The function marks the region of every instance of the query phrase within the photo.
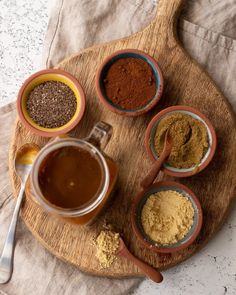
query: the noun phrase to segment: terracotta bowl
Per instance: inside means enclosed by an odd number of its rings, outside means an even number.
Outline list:
[[[158,159],[158,155],[155,149],[154,144],[154,140],[157,127],[161,119],[163,119],[166,115],[173,114],[177,112],[187,114],[200,121],[204,124],[206,128],[208,133],[209,143],[209,147],[205,155],[201,161],[198,166],[196,166],[189,168],[176,168],[171,166],[166,163],[163,166],[162,171],[171,176],[178,177],[186,177],[194,175],[198,173],[204,169],[208,165],[212,159],[215,153],[216,147],[216,134],[214,129],[209,119],[198,110],[188,106],[173,106],[165,109],[161,111],[152,119],[147,128],[145,136],[145,146],[148,154],[151,160],[154,161]]]
[[[132,204],[131,217],[132,227],[135,234],[138,239],[144,246],[150,250],[155,252],[166,253],[170,253],[178,251],[183,249],[187,247],[193,243],[197,237],[201,230],[203,217],[202,210],[200,203],[198,199],[192,191],[187,187],[179,183],[171,181],[161,181],[163,182],[154,183],[148,188],[138,194],[134,199]],[[174,244],[168,245],[164,245],[158,244],[147,236],[144,231],[141,222],[141,215],[142,209],[147,199],[151,194],[166,190],[173,190],[178,192],[182,194],[188,198],[192,204],[194,211],[194,221],[192,226],[187,235],[181,240]]]
[[[105,59],[96,72],[96,76],[95,80],[96,84],[96,92],[99,99],[109,110],[115,113],[126,116],[137,116],[143,114],[147,112],[155,106],[160,99],[162,95],[164,84],[163,76],[160,68],[157,63],[152,57],[145,53],[141,51],[133,49],[126,49],[124,50],[116,51]],[[108,70],[113,63],[118,60],[122,58],[130,58],[130,57],[142,60],[146,62],[151,66],[154,76],[156,84],[156,93],[154,97],[142,108],[138,109],[129,109],[131,110],[124,109],[116,105],[106,96],[104,84],[104,79]]]
[[[79,82],[73,76],[66,72],[61,70],[55,69],[45,69],[47,70],[42,70],[30,76],[24,83],[20,89],[17,99],[17,109],[19,117],[24,126],[31,131],[36,134],[40,136],[47,137],[55,137],[61,134],[67,133],[75,127],[79,122],[82,118],[85,108],[85,97],[84,92]],[[69,122],[62,126],[57,128],[45,128],[40,126],[31,119],[27,112],[26,104],[27,98],[29,94],[35,86],[50,80],[59,81],[65,84],[70,87],[74,94],[76,98],[77,102],[77,106],[76,111],[74,115]]]

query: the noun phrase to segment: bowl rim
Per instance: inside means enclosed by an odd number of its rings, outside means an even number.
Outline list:
[[[158,103],[162,96],[164,87],[164,80],[162,72],[156,60],[148,54],[140,50],[136,49],[128,48],[130,49],[124,49],[116,51],[111,54],[105,58],[101,64],[99,66],[96,72],[95,79],[95,87],[97,95],[97,96],[102,104],[106,106],[109,110],[117,114],[125,116],[129,116],[132,117],[141,115],[149,111],[150,110]],[[100,85],[100,79],[102,71],[106,65],[106,64],[110,62],[111,59],[124,53],[133,53],[137,55],[143,56],[145,59],[150,60],[152,65],[156,70],[158,74],[160,82],[159,86],[156,90],[157,97],[146,107],[142,108],[144,109],[128,112],[125,110],[121,110],[110,104],[104,96],[103,96]]]
[[[132,202],[131,215],[131,223],[133,231],[135,235],[142,244],[144,246],[150,250],[154,252],[161,253],[170,253],[174,252],[179,251],[189,246],[195,241],[201,230],[203,222],[203,213],[201,205],[199,200],[192,190],[186,186],[180,183],[173,181],[160,181],[153,184],[147,188],[143,190],[134,198]],[[162,186],[170,186],[174,188],[178,188],[186,192],[190,195],[196,206],[198,210],[198,221],[196,227],[189,240],[180,245],[176,247],[170,248],[159,247],[147,241],[137,225],[137,215],[136,210],[145,193],[149,191],[150,188],[159,188]]]
[[[145,134],[145,146],[147,153],[149,157],[153,162],[157,160],[156,159],[153,155],[152,151],[150,147],[150,141],[152,129],[154,128],[156,123],[162,116],[166,115],[171,112],[176,111],[187,111],[196,115],[202,119],[204,121],[208,128],[211,134],[212,138],[212,143],[210,147],[210,151],[207,157],[204,162],[201,163],[197,168],[192,170],[193,171],[179,172],[170,170],[166,167],[162,167],[163,172],[168,175],[170,176],[179,177],[187,177],[192,176],[198,173],[204,169],[206,168],[213,158],[216,150],[217,141],[216,134],[215,130],[210,120],[202,113],[198,110],[192,107],[183,105],[179,105],[175,106],[167,107],[158,113],[152,118],[147,127]]]
[[[81,85],[77,79],[69,73],[63,70],[59,69],[44,69],[39,71],[38,71],[27,78],[22,85],[18,93],[17,98],[17,110],[20,121],[22,122],[24,126],[35,134],[45,137],[55,137],[59,135],[67,133],[75,127],[83,117],[85,109],[85,94],[83,89]],[[78,91],[79,92],[80,100],[80,110],[78,116],[73,120],[69,126],[58,131],[49,132],[38,129],[31,125],[25,117],[22,110],[22,97],[26,87],[36,78],[46,74],[51,74],[60,75],[65,77],[69,79],[74,85]]]

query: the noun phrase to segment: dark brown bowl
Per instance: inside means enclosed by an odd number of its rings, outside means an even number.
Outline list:
[[[208,134],[209,140],[209,147],[207,152],[203,158],[200,164],[196,167],[196,166],[189,168],[175,168],[165,163],[162,169],[165,174],[176,177],[185,177],[192,176],[198,173],[204,169],[210,162],[215,154],[217,141],[215,131],[213,126],[208,118],[198,110],[188,106],[183,106],[180,105],[176,106],[172,106],[165,109],[161,111],[155,116],[153,118],[150,122],[146,130],[145,139],[145,144],[146,150],[150,158],[153,162],[157,160],[159,155],[155,152],[154,143],[154,138],[157,125],[162,118],[167,115],[171,113],[180,112],[186,113],[194,118],[199,120],[206,126]]]
[[[97,96],[102,104],[106,107],[111,111],[120,115],[127,116],[138,116],[143,114],[147,112],[153,108],[157,104],[160,99],[162,95],[164,84],[163,76],[160,68],[157,63],[152,57],[145,53],[141,51],[133,49],[126,49],[124,50],[120,50],[115,52],[106,58],[103,62],[99,67],[96,73],[95,84]],[[151,66],[155,78],[156,84],[156,94],[143,108],[126,110],[112,103],[106,95],[104,85],[104,78],[108,70],[113,63],[119,59],[123,58],[127,58],[131,57],[144,60],[146,62]]]
[[[163,182],[154,183],[148,188],[138,194],[134,199],[132,204],[131,217],[131,221],[133,230],[136,236],[143,246],[147,248],[152,251],[162,253],[171,253],[182,250],[192,244],[195,240],[199,234],[202,226],[203,216],[202,209],[199,201],[195,194],[187,187],[184,185],[176,182],[170,181],[161,181]],[[174,190],[186,196],[191,202],[194,209],[194,222],[191,228],[186,236],[175,244],[165,245],[161,245],[150,239],[145,233],[142,226],[141,221],[141,212],[143,207],[146,202],[147,198],[152,194],[164,190]]]

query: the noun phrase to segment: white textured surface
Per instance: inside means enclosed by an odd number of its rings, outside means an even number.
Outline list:
[[[29,75],[40,68],[42,47],[45,31],[47,26],[48,8],[47,2],[53,2],[44,0],[0,0],[0,107],[8,102],[15,100],[18,89],[25,79]],[[160,285],[154,284],[146,279],[137,290],[132,294],[139,295],[143,294],[152,295],[156,294],[169,295],[186,295],[190,294],[195,295],[219,295],[223,294],[232,295],[236,294],[236,207],[235,204],[226,223],[216,237],[199,253],[187,261],[174,268],[164,272],[164,282]]]
[[[48,15],[47,6],[48,1],[42,0],[0,0],[0,106],[16,99],[16,96],[20,86],[29,75],[40,68],[43,42],[45,33],[47,26],[47,19]]]

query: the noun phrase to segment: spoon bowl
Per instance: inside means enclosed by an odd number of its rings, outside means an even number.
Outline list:
[[[30,172],[34,161],[39,151],[39,147],[35,144],[24,144],[17,152],[17,154],[15,160],[15,169],[16,173],[22,182],[26,181],[27,178],[29,173]]]

